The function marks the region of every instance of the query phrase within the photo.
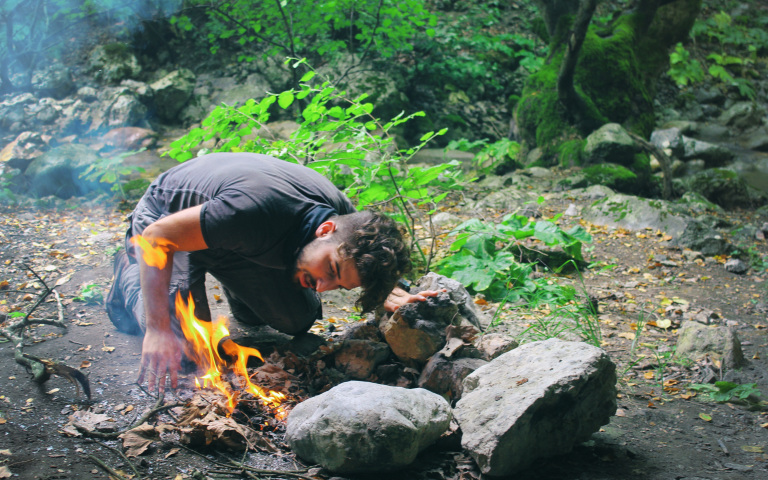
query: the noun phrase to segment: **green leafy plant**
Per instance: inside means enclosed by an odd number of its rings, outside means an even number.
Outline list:
[[[504,139],[491,143],[486,139],[471,141],[467,139],[461,139],[452,141],[446,146],[445,150],[456,150],[470,152],[476,152],[473,161],[473,165],[479,174],[489,174],[497,172],[501,166],[505,166],[514,165],[518,153],[520,149],[519,143],[508,139]]]
[[[721,403],[730,402],[734,400],[748,401],[752,398],[759,398],[762,392],[756,388],[756,383],[741,384],[725,381],[719,381],[714,384],[693,384],[689,386],[690,389],[695,390],[708,395],[713,400]]]
[[[684,47],[682,43],[678,43],[673,51],[670,55],[670,68],[667,73],[675,82],[679,86],[684,86],[696,84],[702,81],[705,76],[705,72],[701,66],[700,62],[696,59],[692,58],[688,50]]]
[[[89,165],[87,169],[79,176],[89,181],[109,184],[111,191],[119,195],[123,200],[127,200],[127,185],[129,177],[138,172],[145,172],[144,168],[134,165],[125,165],[125,159],[146,149],[142,149],[137,151],[131,151],[119,153],[115,155],[100,159]]]
[[[713,79],[726,85],[736,87],[742,96],[754,100],[756,95],[755,88],[750,78],[758,75],[754,67],[757,61],[759,51],[768,48],[768,35],[765,31],[765,24],[768,20],[763,19],[763,25],[749,25],[750,19],[735,21],[726,13],[721,11],[704,20],[697,20],[690,32],[693,41],[708,42],[717,46],[719,51],[710,53],[703,62],[693,58],[691,54],[679,43],[670,55],[670,67],[668,74],[680,86],[702,82],[707,74]]]
[[[246,151],[270,155],[290,162],[304,164],[326,176],[344,191],[360,208],[371,205],[392,208],[394,218],[404,224],[409,231],[414,249],[427,270],[430,264],[435,236],[428,217],[452,189],[461,189],[462,174],[457,161],[425,167],[410,167],[408,161],[434,137],[444,134],[445,130],[423,134],[416,146],[402,149],[396,148],[391,131],[395,127],[424,114],[420,112],[409,115],[401,114],[386,122],[372,115],[373,104],[366,102],[366,94],[352,99],[327,80],[316,83],[315,72],[310,69],[300,78],[300,88],[249,100],[239,107],[219,106],[195,129],[171,144],[168,154],[180,162],[193,157],[192,151],[201,143],[214,138],[220,139],[213,151]],[[298,99],[305,102],[297,119],[299,126],[287,140],[272,136],[267,124],[273,108],[289,109]],[[291,59],[293,69],[305,64],[304,60]],[[417,229],[426,233],[426,237],[419,237]],[[423,249],[420,242],[429,242]]]
[[[457,226],[450,234],[457,236],[449,248],[453,254],[440,260],[436,266],[437,271],[460,282],[470,289],[491,299],[513,302],[532,298],[534,292],[543,301],[558,297],[572,298],[575,292],[567,293],[561,288],[531,278],[534,264],[521,261],[533,250],[524,241],[533,240],[548,247],[557,247],[568,257],[553,269],[559,269],[570,260],[577,265],[583,263],[581,248],[583,243],[591,241],[591,236],[579,225],[565,232],[554,223],[560,215],[551,220],[534,221],[522,215],[508,214],[498,223],[484,223],[477,219],[471,219]]]
[[[104,300],[102,290],[98,284],[88,284],[83,286],[78,296],[74,297],[73,301],[83,302],[87,304],[102,304]]]

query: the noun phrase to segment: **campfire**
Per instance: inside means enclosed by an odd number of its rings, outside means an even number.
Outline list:
[[[212,322],[201,320],[195,316],[192,294],[186,302],[180,292],[175,299],[176,314],[186,341],[185,346],[185,356],[196,364],[201,375],[195,377],[195,385],[199,390],[210,389],[220,392],[226,399],[226,408],[230,416],[234,410],[243,391],[249,393],[268,411],[278,420],[283,420],[288,413],[282,405],[286,398],[284,393],[265,389],[253,383],[247,368],[247,362],[252,356],[264,361],[261,354],[257,349],[239,345],[231,339],[226,317],[220,317]],[[131,238],[131,243],[141,249],[144,262],[148,265],[161,269],[166,267],[168,247],[174,244],[162,238],[153,245],[142,236],[138,235]],[[227,372],[232,372],[238,385],[235,386],[225,378]]]
[[[257,398],[264,407],[273,413],[276,419],[283,420],[287,414],[281,405],[286,397],[284,393],[266,390],[251,382],[247,366],[248,359],[254,356],[264,361],[260,352],[256,349],[239,345],[229,338],[228,321],[227,317],[220,317],[213,322],[202,321],[194,315],[194,304],[190,293],[189,301],[184,301],[180,293],[176,299],[176,311],[186,340],[185,353],[190,360],[194,361],[203,375],[195,378],[195,386],[200,389],[210,388],[217,390],[227,398],[227,408],[231,414],[236,407],[241,391],[234,389],[230,383],[225,380],[224,373],[230,369],[242,385],[241,389]],[[228,357],[224,358],[222,353]]]

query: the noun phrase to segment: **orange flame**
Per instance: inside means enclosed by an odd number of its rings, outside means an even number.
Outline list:
[[[144,261],[148,266],[152,266],[161,269],[165,268],[168,258],[167,253],[170,247],[176,247],[175,244],[166,239],[158,238],[153,246],[147,239],[140,235],[136,235],[130,238],[131,243],[141,249],[143,253],[142,257]]]
[[[179,292],[175,302],[177,314],[186,340],[186,354],[205,373],[200,379],[196,378],[195,382],[198,388],[214,387],[227,397],[227,406],[230,413],[234,410],[240,395],[240,391],[234,391],[232,387],[223,377],[223,370],[229,368],[243,381],[243,390],[258,398],[264,406],[273,411],[278,420],[282,420],[287,414],[280,405],[286,398],[285,393],[268,391],[252,383],[247,368],[247,362],[250,357],[255,356],[263,361],[263,357],[257,349],[239,345],[229,338],[228,322],[226,317],[220,317],[214,322],[201,321],[194,314],[194,304],[191,293],[186,303]],[[219,345],[226,354],[236,360],[227,368],[227,362],[219,353]]]

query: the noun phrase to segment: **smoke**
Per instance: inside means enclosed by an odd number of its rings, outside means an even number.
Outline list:
[[[0,3],[0,94],[30,89],[33,71],[42,65],[62,60],[66,55],[74,53],[79,48],[95,41],[94,32],[110,31],[115,37],[128,38],[150,20],[170,15],[181,7],[181,0],[6,0]]]

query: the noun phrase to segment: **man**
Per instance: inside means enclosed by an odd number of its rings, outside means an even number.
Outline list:
[[[196,316],[202,320],[211,320],[204,284],[206,271],[220,281],[235,318],[241,323],[266,324],[287,334],[305,333],[322,314],[318,292],[340,288],[351,289],[362,285],[363,293],[357,302],[364,312],[383,304],[390,312],[407,302],[424,300],[432,291],[412,296],[394,286],[397,280],[410,269],[409,251],[395,222],[385,216],[370,212],[357,212],[344,194],[319,173],[302,166],[251,153],[216,153],[199,157],[168,170],[152,183],[129,218],[125,249],[115,257],[115,280],[106,302],[109,316],[119,330],[130,333],[144,333],[139,383],[148,375],[148,389],[164,391],[167,375],[176,389],[183,341],[173,304],[177,293],[194,298]],[[164,249],[168,264],[149,266],[133,240],[139,235],[146,245]]]

